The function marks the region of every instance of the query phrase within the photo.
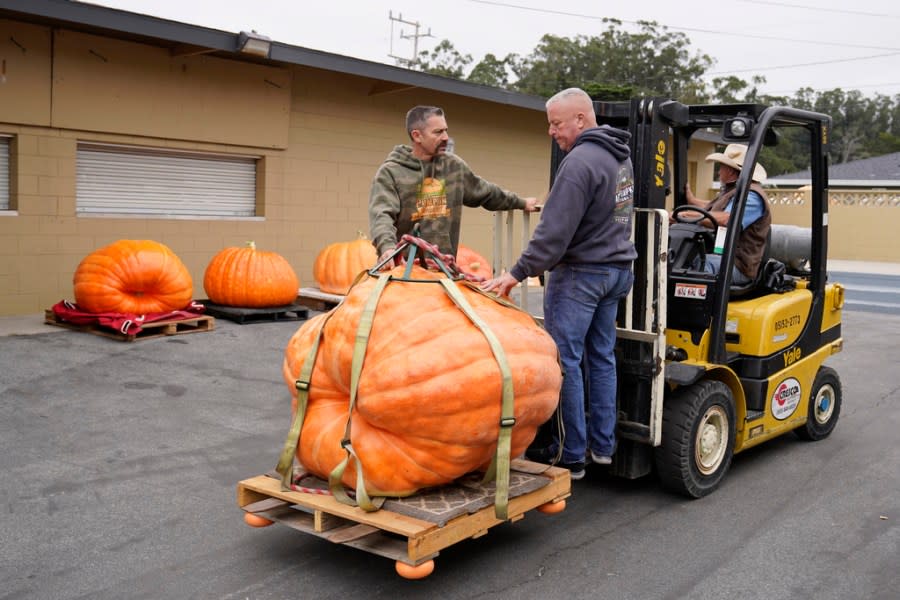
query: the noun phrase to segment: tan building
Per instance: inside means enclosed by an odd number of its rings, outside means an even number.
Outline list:
[[[152,239],[168,245],[192,271],[195,298],[205,298],[201,280],[208,261],[220,249],[254,240],[260,249],[278,251],[292,263],[304,286],[314,286],[311,269],[317,253],[329,243],[354,239],[358,231],[366,232],[368,192],[373,173],[395,144],[408,142],[403,123],[406,110],[416,104],[438,104],[446,109],[456,150],[478,174],[520,194],[542,196],[548,188],[551,143],[546,133],[544,99],[275,42],[266,48],[245,36],[82,3],[59,0],[0,0],[0,316],[36,313],[73,296],[72,275],[82,257],[118,239]],[[839,189],[832,181],[830,225],[832,258],[900,262],[900,246],[892,242],[900,207],[897,187]],[[519,254],[517,244],[508,257],[494,257],[493,215],[481,209],[466,209],[461,241],[491,259],[507,262]],[[805,225],[804,189],[770,183],[774,217],[778,223]],[[714,171],[702,158],[715,148],[714,140],[699,136],[690,148],[688,177],[697,193],[713,196]]]
[[[81,258],[116,239],[152,239],[168,245],[192,271],[195,298],[205,298],[201,280],[208,261],[220,249],[254,240],[260,249],[278,251],[291,262],[304,285],[312,285],[312,264],[318,252],[329,243],[354,239],[358,231],[366,232],[368,192],[374,172],[395,144],[407,142],[404,113],[415,104],[434,104],[445,108],[456,150],[480,176],[524,195],[543,195],[548,188],[550,147],[542,99],[275,42],[260,50],[251,42],[242,52],[240,35],[87,4],[49,0],[0,0],[0,315],[37,313],[64,299],[73,299],[72,276]],[[466,209],[462,242],[490,257],[493,219],[487,210]]]

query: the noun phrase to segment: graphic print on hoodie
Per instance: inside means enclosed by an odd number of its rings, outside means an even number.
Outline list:
[[[426,177],[422,182],[416,196],[416,211],[412,214],[411,219],[414,222],[424,219],[434,219],[442,217],[450,217],[450,212],[447,203],[446,187],[445,183],[441,180],[430,177]]]

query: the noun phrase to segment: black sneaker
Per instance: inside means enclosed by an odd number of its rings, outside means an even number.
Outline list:
[[[570,471],[570,480],[581,480],[586,475],[585,467],[585,463],[581,461],[570,463],[559,463],[555,466],[567,469]]]
[[[558,452],[549,447],[543,447],[539,448],[530,448],[526,450],[526,458],[532,461],[544,464],[553,464],[557,459]]]
[[[530,449],[526,451],[526,457],[532,461],[544,464],[552,465],[569,470],[571,480],[579,480],[585,476],[585,461],[579,461],[570,463],[558,462],[559,458],[559,452],[549,447]]]

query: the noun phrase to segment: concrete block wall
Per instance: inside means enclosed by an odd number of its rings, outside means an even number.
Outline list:
[[[59,128],[0,122],[0,133],[13,135],[10,149],[12,211],[0,211],[0,315],[40,313],[62,299],[73,299],[72,276],[79,262],[92,251],[118,239],[152,239],[168,245],[187,266],[194,280],[194,298],[206,297],[201,284],[207,263],[218,250],[254,240],[260,249],[278,251],[295,267],[303,286],[314,285],[311,268],[318,252],[330,243],[355,239],[358,231],[368,233],[367,203],[373,174],[395,144],[407,142],[404,124],[405,113],[414,104],[437,104],[446,108],[451,132],[462,155],[478,174],[507,188],[534,196],[546,191],[549,174],[549,139],[546,134],[544,115],[538,111],[507,107],[421,89],[373,95],[374,80],[297,66],[293,71],[287,148],[279,149],[219,144],[200,141]],[[260,156],[257,181],[260,216],[246,219],[138,218],[115,216],[76,216],[76,153],[78,140]],[[490,257],[492,233],[492,214],[480,209],[465,209],[463,242]]]

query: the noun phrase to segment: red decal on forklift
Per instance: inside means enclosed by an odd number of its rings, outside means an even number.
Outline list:
[[[776,388],[772,397],[771,406],[773,417],[779,420],[784,420],[791,416],[795,411],[800,402],[801,396],[801,387],[799,381],[794,378],[788,378],[780,383]]]
[[[699,299],[705,299],[707,295],[707,285],[676,283],[675,288],[675,297]]]

